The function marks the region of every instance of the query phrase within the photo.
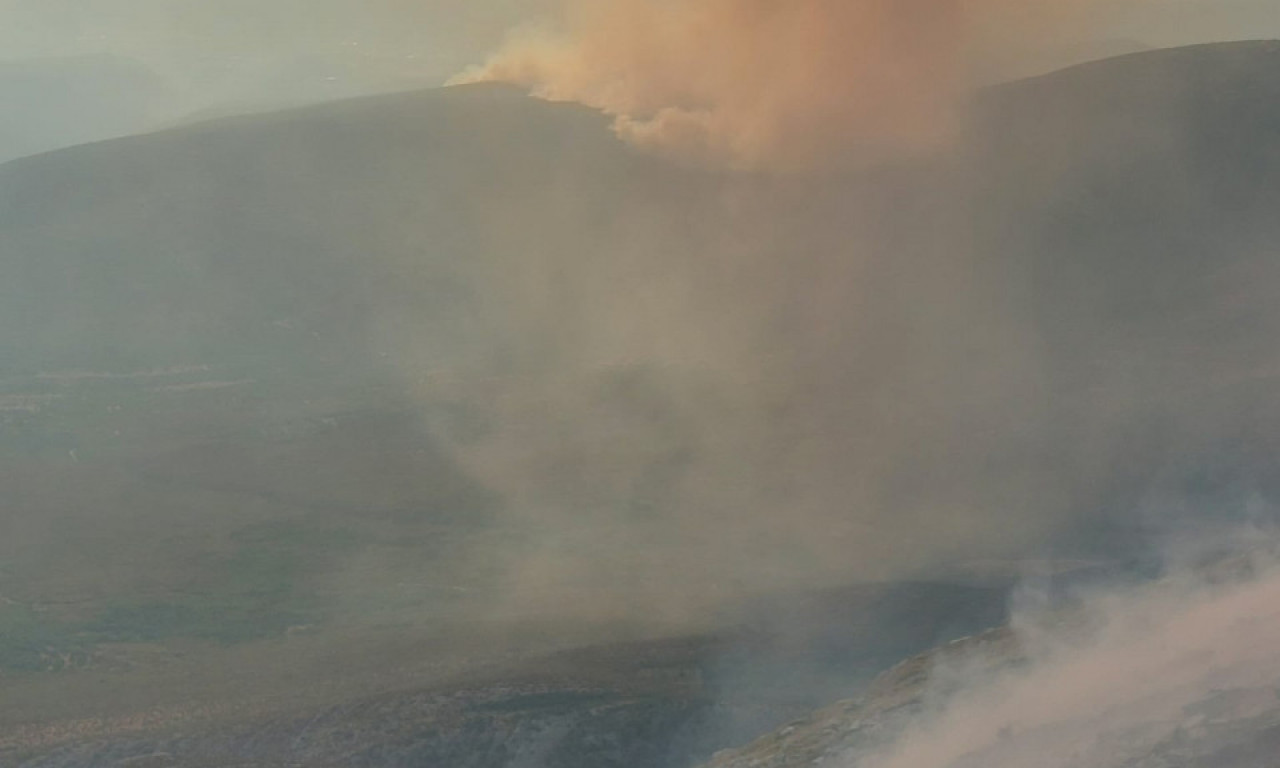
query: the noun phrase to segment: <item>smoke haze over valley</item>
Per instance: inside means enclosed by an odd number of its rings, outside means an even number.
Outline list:
[[[712,764],[789,766],[820,748],[852,765],[900,768],[1024,764],[1054,739],[1092,739],[1084,712],[1111,706],[1160,745],[1174,716],[1147,707],[1153,697],[1182,712],[1231,682],[1242,743],[1270,726],[1280,674],[1269,651],[1274,574],[1264,563],[1225,584],[1215,574],[1275,528],[1280,497],[1280,220],[1280,43],[1265,40],[1162,47],[1265,30],[1266,9],[1230,2],[1196,40],[1176,39],[1172,19],[1200,17],[1203,2],[1068,3],[701,0],[597,3],[271,5],[259,30],[201,3],[30,4],[0,1],[14,60],[0,66],[0,95],[18,116],[1,129],[0,224],[0,766],[257,764],[690,767],[839,698],[865,697]],[[907,657],[971,634],[996,662],[918,662],[933,678],[875,677]],[[895,742],[848,742],[895,700],[922,702]],[[1113,684],[1143,662],[1167,687]],[[1082,750],[1076,766],[1143,765]],[[1217,546],[1225,531],[1264,531]]]

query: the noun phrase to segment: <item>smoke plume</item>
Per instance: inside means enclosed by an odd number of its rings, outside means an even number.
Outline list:
[[[1280,681],[1280,655],[1276,651],[1280,630],[1280,573],[1260,560],[1249,567],[1261,571],[1244,582],[1209,583],[1184,571],[1161,583],[1094,596],[1077,615],[1048,624],[1029,620],[1019,633],[1026,657],[1016,670],[995,677],[965,674],[962,663],[934,671],[949,692],[891,747],[878,756],[842,763],[870,768],[919,768],[977,766],[997,768],[1145,765],[1164,757],[1174,764],[1220,765],[1229,746],[1239,756],[1251,737],[1265,739]]]
[[[569,3],[558,28],[518,32],[486,64],[463,75],[458,81],[503,81],[529,86],[542,97],[586,103],[614,115],[617,133],[635,145],[680,157],[745,169],[788,170],[863,164],[889,153],[927,149],[944,140],[953,127],[957,103],[976,78],[1082,35],[1093,0],[1067,0],[1031,4],[1004,0],[710,0],[615,0]]]
[[[695,620],[724,598],[803,585],[898,578],[959,560],[1039,554],[1088,559],[1122,556],[1185,507],[1188,518],[1249,515],[1251,495],[1276,499],[1273,407],[1258,380],[1278,365],[1270,339],[1280,317],[1257,289],[1273,283],[1268,223],[1196,192],[1230,183],[1216,169],[1248,168],[1257,142],[1244,129],[1225,157],[1199,149],[1199,121],[1220,114],[1227,132],[1247,101],[1220,103],[1239,51],[1137,57],[992,90],[968,116],[965,139],[935,162],[905,162],[845,176],[705,173],[621,149],[592,110],[544,103],[512,113],[509,132],[496,133],[485,157],[547,164],[545,175],[480,177],[489,167],[463,161],[434,169],[437,179],[501,179],[464,205],[478,214],[448,279],[466,280],[451,302],[429,302],[378,329],[379,351],[400,367],[432,432],[470,475],[502,497],[510,535],[484,550],[484,562],[503,571],[496,594],[522,612],[576,611]],[[492,105],[525,103],[501,88],[471,88],[454,93]],[[556,120],[556,139],[527,148],[541,114]],[[424,271],[423,296],[444,278]],[[1265,192],[1244,186],[1242,200]]]

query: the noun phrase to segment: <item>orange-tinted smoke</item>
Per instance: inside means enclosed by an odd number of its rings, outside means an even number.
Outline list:
[[[488,80],[519,83],[550,99],[580,101],[615,115],[617,132],[628,141],[644,147],[742,169],[785,170],[860,163],[903,150],[932,146],[949,134],[954,111],[976,68],[993,59],[1007,59],[1013,50],[1033,50],[1066,34],[1093,0],[585,0],[565,9],[561,33],[516,35],[483,66],[458,79],[467,81]]]

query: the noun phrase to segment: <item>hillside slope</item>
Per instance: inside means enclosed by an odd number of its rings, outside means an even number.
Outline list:
[[[234,680],[253,679],[300,644],[348,660],[351,636],[415,665],[414,639],[482,626],[443,657],[496,654],[622,635],[688,634],[755,619],[805,661],[832,652],[834,664],[779,666],[841,689],[922,645],[994,622],[991,594],[977,595],[968,621],[925,599],[928,615],[855,665],[833,651],[829,611],[753,598],[912,575],[976,558],[1139,560],[1151,530],[1272,517],[1280,498],[1279,350],[1280,44],[1260,42],[1140,53],[997,88],[978,99],[959,144],[938,156],[895,158],[862,175],[765,178],[677,168],[621,145],[602,116],[578,106],[537,101],[500,86],[453,87],[224,120],[29,157],[0,166],[0,654],[0,670],[31,692],[46,682],[167,679],[128,703],[145,711],[202,663],[236,665]],[[28,703],[4,702],[16,722]]]

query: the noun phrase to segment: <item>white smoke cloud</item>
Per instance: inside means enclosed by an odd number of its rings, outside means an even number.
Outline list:
[[[1215,730],[1239,729],[1224,742],[1245,740],[1257,723],[1280,715],[1280,572],[1271,561],[1248,580],[1216,583],[1184,574],[1158,583],[1093,597],[1082,610],[1050,624],[1025,622],[1017,628],[1027,661],[1002,675],[967,679],[963,664],[934,672],[949,688],[962,680],[960,692],[944,698],[889,748],[875,757],[849,762],[859,768],[941,768],[967,766],[990,768],[1104,768],[1130,765],[1160,749],[1190,755],[1213,750]]]

